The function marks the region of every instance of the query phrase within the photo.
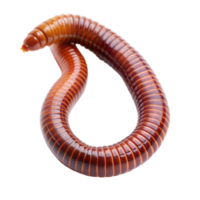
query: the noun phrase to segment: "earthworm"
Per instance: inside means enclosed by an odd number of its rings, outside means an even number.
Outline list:
[[[42,23],[32,30],[25,39],[21,49],[25,52],[42,49],[46,46],[50,46],[51,51],[61,70],[62,75],[50,90],[44,102],[41,113],[41,125],[44,138],[48,146],[59,161],[69,168],[75,171],[89,176],[100,177],[107,177],[114,176],[125,173],[141,165],[157,151],[166,135],[169,124],[169,109],[166,97],[160,84],[153,71],[148,64],[139,53],[120,37],[116,34],[98,23],[84,17],[69,15],[60,15],[47,20]],[[84,90],[87,79],[87,66],[83,57],[75,45],[76,43],[80,44],[94,53],[97,57],[105,62],[113,68],[123,79],[135,103],[138,113],[138,122],[136,127],[131,134],[121,141],[113,145],[100,147],[90,146],[84,143],[76,137],[70,128],[68,118],[70,111],[80,97]]]

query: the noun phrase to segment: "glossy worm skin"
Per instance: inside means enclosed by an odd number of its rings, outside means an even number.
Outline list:
[[[169,110],[164,92],[153,71],[144,59],[140,56],[138,52],[127,43],[120,37],[105,27],[84,17],[69,15],[61,15],[50,19],[42,23],[29,33],[22,46],[22,51],[34,51],[49,46],[62,72],[62,76],[59,79],[53,86],[48,94],[42,107],[41,120],[41,125],[44,138],[48,146],[55,156],[66,166],[77,172],[90,176],[106,177],[119,175],[129,171],[139,166],[152,156],[159,147],[165,137],[169,124]],[[139,116],[138,123],[135,129],[131,134],[121,141],[113,145],[100,147],[90,146],[79,140],[73,133],[70,128],[68,121],[69,112],[84,91],[87,78],[87,67],[83,57],[76,47],[74,43],[80,44],[94,53],[102,60],[104,61],[120,74],[127,86],[137,107]]]

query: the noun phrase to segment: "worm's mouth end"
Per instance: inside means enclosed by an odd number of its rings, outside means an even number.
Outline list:
[[[28,46],[29,45],[23,44],[21,48],[20,48],[23,52],[24,53],[29,51],[30,50]]]
[[[26,54],[26,52],[22,47],[18,47],[18,49],[21,53],[22,54]]]

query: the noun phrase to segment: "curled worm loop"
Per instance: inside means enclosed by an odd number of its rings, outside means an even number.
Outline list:
[[[48,146],[55,156],[66,166],[80,173],[90,176],[106,177],[119,175],[129,171],[137,167],[142,164],[154,154],[161,144],[166,134],[169,124],[169,110],[164,92],[153,71],[147,63],[134,48],[133,48],[120,37],[105,27],[91,20],[84,17],[69,15],[61,15],[50,19],[42,23],[29,33],[22,46],[24,52],[38,50],[46,46],[50,46],[51,51],[57,62],[62,72],[61,76],[48,93],[43,105],[41,115],[41,125],[44,138]],[[87,67],[84,58],[76,47],[75,42],[90,50],[120,74],[127,86],[136,105],[139,117],[137,126],[131,134],[121,141],[113,145],[101,147],[90,146],[79,140],[71,130],[68,121],[69,112],[82,94],[84,90],[87,78]]]

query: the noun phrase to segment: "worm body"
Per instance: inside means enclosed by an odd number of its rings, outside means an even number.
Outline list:
[[[121,38],[110,30],[99,24],[91,20],[84,17],[69,15],[61,15],[50,19],[42,23],[29,33],[22,46],[23,51],[31,51],[40,49],[49,46],[62,72],[62,74],[58,81],[53,85],[46,98],[43,105],[41,115],[41,125],[44,138],[48,146],[55,156],[66,166],[80,173],[90,176],[106,177],[119,175],[129,171],[139,166],[152,156],[159,147],[165,137],[169,124],[169,110],[164,92],[155,75],[151,68],[138,52]],[[87,78],[87,67],[83,57],[74,44],[76,43],[80,44],[94,53],[102,60],[104,61],[120,74],[126,84],[137,107],[139,117],[137,126],[131,134],[121,141],[113,145],[100,147],[89,146],[78,139],[71,130],[68,122],[68,118],[70,111],[80,97],[84,90]]]

